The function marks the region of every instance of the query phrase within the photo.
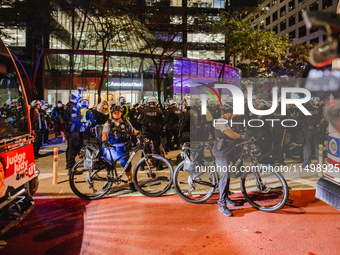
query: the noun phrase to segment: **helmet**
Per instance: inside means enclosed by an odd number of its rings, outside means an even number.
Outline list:
[[[223,110],[224,114],[227,113],[233,113],[233,105],[228,103],[223,106]]]
[[[152,103],[153,105],[157,104],[157,99],[155,97],[151,96],[147,99],[147,103],[149,107]]]
[[[78,90],[74,91],[72,94],[71,92],[70,99],[73,100],[78,101],[83,97],[82,92],[81,90]]]
[[[42,108],[42,110],[46,110],[49,109],[48,105],[43,105]]]
[[[119,99],[120,106],[121,105],[122,105],[126,103],[126,101],[125,97],[121,96]]]
[[[200,99],[196,99],[195,102],[196,105],[198,102],[199,106],[201,103]]]
[[[34,100],[31,102],[31,106],[34,107],[39,104],[40,106],[41,104],[40,100]]]
[[[169,105],[173,105],[177,103],[175,101],[171,99],[170,101],[169,99]]]
[[[111,108],[112,112],[117,111],[121,111],[121,112],[125,110],[119,105],[113,105]]]
[[[169,106],[169,103],[167,102],[165,102],[163,103],[164,107],[167,106]]]
[[[215,104],[214,100],[210,99],[208,101],[208,105]]]
[[[127,104],[128,107],[131,107],[131,103],[129,101]]]
[[[87,108],[89,105],[89,101],[86,99],[84,99],[80,101],[81,107],[82,108]]]

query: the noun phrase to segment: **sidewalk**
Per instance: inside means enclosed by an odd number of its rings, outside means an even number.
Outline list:
[[[36,159],[36,165],[40,172],[39,181],[40,179],[38,190],[34,196],[36,198],[42,198],[46,199],[51,198],[69,198],[76,197],[73,193],[69,185],[67,170],[65,169],[66,163],[65,153],[66,154],[67,143],[62,143],[60,138],[58,143],[48,145],[41,148],[40,153],[44,156]],[[281,172],[286,179],[287,183],[291,190],[307,190],[316,188],[316,183],[319,178],[318,173],[314,172],[300,171],[299,166],[302,164],[290,159],[286,159],[287,168],[290,168],[290,172]],[[54,148],[58,148],[59,153],[58,160],[58,184],[53,186],[53,154]],[[132,193],[127,189],[106,196],[141,196],[140,192],[134,192]],[[230,189],[235,192],[240,192],[239,178],[237,179],[232,179]],[[165,157],[173,162],[175,162],[180,150],[178,150],[169,152]],[[138,153],[132,162],[133,167],[137,163],[140,158],[140,153]],[[166,194],[171,195],[176,194],[173,186]],[[317,160],[313,160],[312,163],[317,164]],[[205,156],[209,156],[208,150]],[[118,172],[122,169],[121,168],[117,168]]]

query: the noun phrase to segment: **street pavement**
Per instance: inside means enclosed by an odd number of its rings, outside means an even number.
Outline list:
[[[66,144],[60,142],[43,147],[40,152],[43,156],[36,160],[36,165],[40,172],[40,182],[38,190],[34,196],[36,204],[35,208],[20,225],[10,231],[0,238],[0,254],[143,254],[214,254],[218,253],[241,254],[338,254],[339,244],[340,212],[332,207],[315,198],[315,185],[319,178],[317,173],[302,171],[295,171],[301,164],[289,159],[285,161],[290,168],[289,173],[283,173],[290,188],[290,199],[286,206],[276,213],[266,213],[258,211],[245,202],[240,190],[239,179],[231,179],[231,189],[234,193],[231,198],[237,201],[237,206],[230,208],[236,217],[228,218],[218,212],[217,194],[204,204],[193,204],[185,202],[176,194],[173,188],[163,197],[155,198],[144,197],[138,192],[131,193],[127,187],[96,201],[83,201],[73,194],[68,182],[65,156]],[[53,185],[53,149],[58,147],[58,184]],[[172,151],[166,157],[174,163],[179,151]],[[138,154],[132,162],[133,167],[140,158]]]

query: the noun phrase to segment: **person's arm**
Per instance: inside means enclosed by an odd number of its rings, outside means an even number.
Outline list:
[[[227,135],[229,137],[233,139],[239,139],[241,137],[240,134],[238,134],[232,131],[233,130],[229,128],[229,129],[224,130],[223,133]]]
[[[107,122],[104,124],[102,137],[102,141],[106,141],[107,140],[110,128],[110,126],[109,122]]]

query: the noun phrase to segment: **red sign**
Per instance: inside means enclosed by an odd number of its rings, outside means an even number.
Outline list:
[[[331,107],[336,106],[336,102],[331,102],[329,105],[329,107]]]
[[[26,146],[0,155],[0,172],[4,172],[4,174],[0,174],[0,197],[4,195],[4,190],[9,187],[16,189],[22,185],[35,177],[35,163],[34,159],[33,144]]]

